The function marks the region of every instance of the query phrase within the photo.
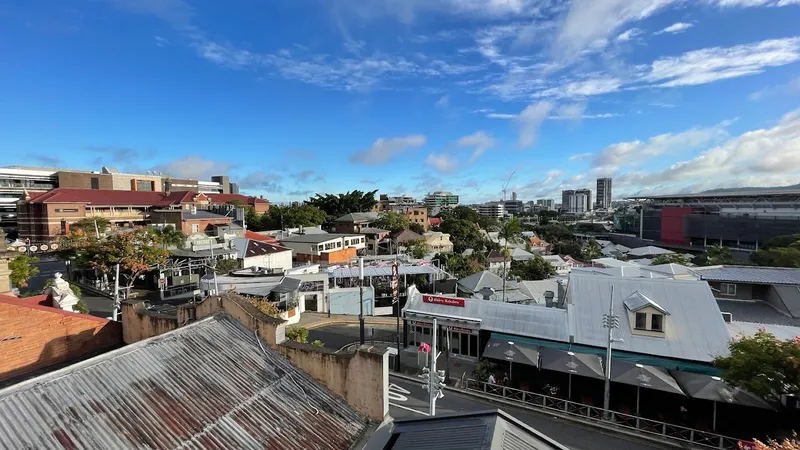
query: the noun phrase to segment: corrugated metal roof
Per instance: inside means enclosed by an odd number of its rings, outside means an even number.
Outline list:
[[[631,262],[623,261],[612,258],[607,257],[605,258],[601,258],[593,259],[592,262],[594,264],[598,264],[607,267],[612,267],[635,266],[637,265]]]
[[[545,279],[547,280],[529,281],[520,281],[518,284],[521,292],[540,304],[544,304],[545,300],[544,296],[546,291],[552,291],[554,294],[554,300],[558,300],[558,279]]]
[[[630,311],[635,312],[646,307],[651,307],[665,314],[669,314],[670,313],[651,299],[637,290],[624,299],[623,303]]]
[[[748,301],[722,300],[718,299],[717,302],[721,311],[731,313],[733,321],[765,324],[784,325],[800,327],[800,318],[794,318],[785,313],[778,310],[765,301]]]
[[[727,354],[728,332],[712,292],[707,283],[691,280],[656,279],[586,275],[573,272],[568,283],[569,314],[574,320],[575,343],[598,347],[606,347],[607,331],[602,325],[602,316],[608,312],[611,288],[614,287],[615,311],[620,317],[620,326],[615,336],[625,340],[614,344],[613,349],[637,353],[696,361],[709,362],[717,355]],[[670,312],[670,316],[666,317],[664,337],[651,337],[633,334],[622,300],[638,290]]]
[[[348,449],[366,429],[366,419],[280,355],[264,346],[264,351],[253,333],[228,316],[219,314],[171,332],[146,340],[0,391],[0,447],[10,449],[69,449],[92,448],[125,449],[207,449],[240,448],[299,449]]]
[[[432,314],[440,316],[452,316],[481,320],[481,329],[497,332],[567,342],[569,337],[566,310],[535,305],[524,305],[494,301],[471,299],[464,299],[464,307],[459,307],[423,302],[421,294],[415,289],[410,289],[409,301],[403,311],[411,313],[415,311],[424,314]]]
[[[628,251],[628,256],[653,256],[667,254],[673,254],[673,251],[658,247],[652,246],[646,246],[642,247],[634,248]]]
[[[697,268],[697,273],[706,280],[713,281],[726,281],[742,283],[769,284],[783,284],[800,285],[800,269],[764,267],[738,266],[723,266],[721,267]]]
[[[417,265],[413,266],[405,265],[398,266],[398,275],[405,275],[436,274],[438,269],[429,265]],[[360,277],[360,267],[340,267],[328,270],[329,276],[337,278],[345,278]],[[364,266],[364,277],[388,276],[392,276],[392,268],[390,263],[383,266]]]
[[[731,338],[738,338],[741,336],[754,336],[760,329],[764,329],[768,332],[774,335],[777,339],[784,340],[790,340],[800,336],[800,327],[783,325],[766,324],[732,321],[734,322],[727,323]]]

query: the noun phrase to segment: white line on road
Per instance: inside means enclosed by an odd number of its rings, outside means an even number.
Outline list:
[[[417,413],[425,416],[429,416],[429,414],[425,412],[413,409],[413,408],[408,407],[389,402],[390,405],[393,406],[409,411]]]

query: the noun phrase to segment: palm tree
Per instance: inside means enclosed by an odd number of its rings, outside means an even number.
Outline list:
[[[518,243],[522,242],[522,226],[521,221],[517,218],[512,218],[501,223],[498,237],[504,241],[503,256],[503,292],[502,297],[505,302],[507,272],[507,262],[510,258],[509,243]]]
[[[157,233],[160,238],[161,243],[163,248],[166,249],[170,247],[178,247],[182,246],[185,242],[186,236],[182,231],[178,230],[172,225],[168,225],[163,228],[157,229]]]
[[[595,239],[591,239],[588,243],[587,247],[583,251],[583,258],[588,261],[602,257],[602,251],[600,246]]]

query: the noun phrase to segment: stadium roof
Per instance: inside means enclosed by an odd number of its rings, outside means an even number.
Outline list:
[[[709,191],[697,193],[684,193],[651,195],[643,195],[627,197],[629,199],[635,200],[658,199],[700,198],[738,197],[752,197],[775,196],[793,196],[800,195],[800,187],[796,186],[792,186],[784,188],[751,188],[733,189]]]

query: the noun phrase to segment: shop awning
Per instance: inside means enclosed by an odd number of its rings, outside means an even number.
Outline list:
[[[431,320],[435,318],[440,326],[455,325],[467,325],[475,327],[479,327],[482,321],[480,318],[476,318],[458,315],[442,314],[406,309],[404,312],[405,319],[410,320],[430,322]]]
[[[539,346],[533,345],[495,338],[494,335],[488,342],[483,352],[482,357],[487,358],[515,363],[520,363],[536,367],[538,367],[539,353]]]
[[[677,382],[690,397],[724,403],[731,403],[767,409],[774,409],[770,404],[760,397],[748,391],[738,388],[730,386],[718,377],[704,375],[677,371],[672,372],[672,374]]]
[[[603,368],[600,357],[594,355],[577,353],[569,351],[565,351],[549,348],[542,348],[540,352],[540,368],[550,370],[599,379],[604,379],[604,375]]]
[[[620,361],[612,360],[611,371],[611,381],[641,387],[682,395],[686,395],[682,390],[675,379],[665,370],[661,368],[639,364],[635,364],[624,361]]]

